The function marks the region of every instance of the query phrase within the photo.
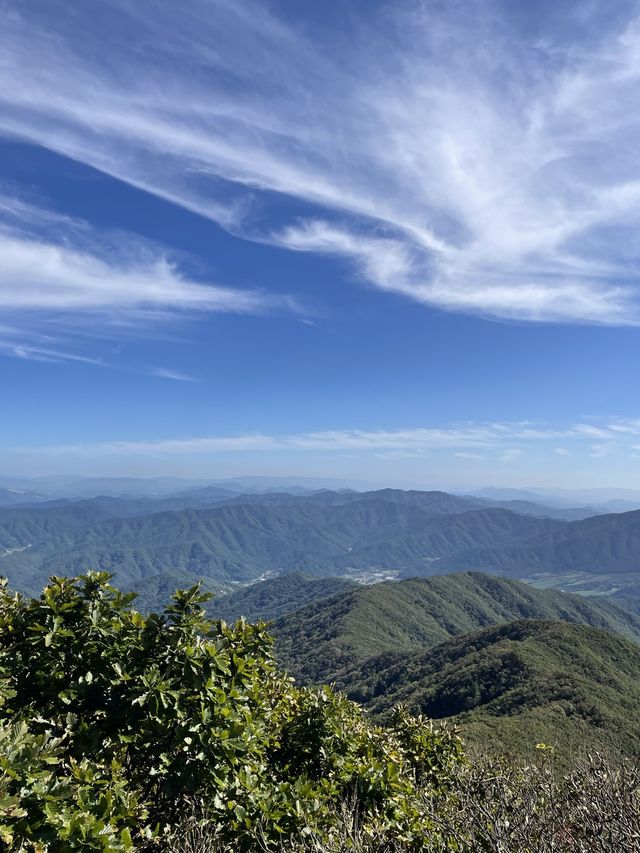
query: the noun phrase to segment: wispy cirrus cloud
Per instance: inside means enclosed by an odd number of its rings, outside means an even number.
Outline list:
[[[74,444],[46,447],[41,450],[50,455],[91,456],[96,454],[169,456],[221,454],[239,452],[273,452],[278,451],[372,453],[389,460],[414,458],[442,451],[463,460],[478,460],[506,464],[515,463],[529,451],[535,449],[562,455],[580,454],[585,458],[601,458],[615,451],[636,451],[640,446],[617,429],[626,420],[618,418],[598,428],[609,441],[594,444],[584,432],[584,424],[561,426],[536,425],[529,422],[496,422],[455,424],[446,426],[391,430],[329,430],[288,434],[267,434],[259,432],[239,435],[215,435],[153,440],[109,441],[96,444]],[[553,445],[559,437],[571,445],[571,450]]]
[[[0,275],[0,309],[6,312],[19,311],[111,312],[112,318],[148,315],[152,317],[159,312],[197,310],[248,313],[264,310],[270,300],[255,293],[190,281],[181,275],[176,266],[164,256],[128,260],[106,259],[88,251],[0,232],[0,254],[3,260]]]
[[[466,451],[460,451],[458,452],[454,452],[453,456],[460,459],[475,460],[481,460],[486,458],[484,454]]]
[[[605,444],[596,444],[592,445],[591,444],[589,456],[594,459],[600,459],[609,456],[612,451],[612,446]]]
[[[125,233],[97,233],[88,224],[10,196],[0,196],[0,309],[3,319],[0,329],[0,351],[27,360],[46,362],[74,362],[107,366],[112,364],[110,359],[89,357],[82,350],[81,337],[143,335],[152,327],[172,319],[184,319],[211,312],[246,314],[263,313],[276,308],[293,308],[293,301],[256,291],[244,290],[193,280],[182,272],[179,265],[164,248]],[[167,368],[150,368],[154,375],[172,379],[189,379],[186,375]]]
[[[126,4],[119,0],[100,0],[66,10],[26,0],[2,6],[4,63],[0,66],[0,129],[69,156],[211,218],[238,235],[304,251],[345,257],[369,284],[438,308],[507,319],[634,325],[640,323],[637,224],[640,217],[640,110],[640,27],[629,6],[616,15],[570,2],[564,9],[563,27],[545,29],[542,9],[536,38],[518,22],[518,3],[398,4],[373,8],[366,21],[353,18],[342,36],[325,39],[321,28],[313,38],[263,5],[245,0],[185,0],[178,15],[171,4],[157,0]],[[269,205],[273,192],[307,204],[317,212],[289,218]],[[590,14],[589,42],[576,24]],[[181,290],[187,299],[202,297],[184,284]],[[160,280],[173,273],[160,267]]]
[[[519,448],[507,448],[500,454],[498,458],[501,463],[506,464],[512,463],[519,459],[522,455],[523,451]]]
[[[196,382],[197,378],[181,371],[175,370],[170,368],[156,367],[151,367],[144,371],[149,375],[180,382]]]

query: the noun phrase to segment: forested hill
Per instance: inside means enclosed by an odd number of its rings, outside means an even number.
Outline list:
[[[617,607],[607,600],[588,598],[552,591],[539,590],[517,581],[475,573],[461,573],[449,575],[362,587],[310,605],[277,621],[271,628],[277,639],[277,657],[293,675],[304,682],[324,683],[340,680],[343,668],[382,652],[410,652],[431,647],[453,636],[518,619],[551,619],[586,624],[607,629],[627,638],[640,641],[640,618]]]
[[[291,572],[266,581],[253,584],[229,595],[216,597],[206,608],[211,617],[231,622],[243,617],[250,622],[275,620],[300,609],[314,602],[359,588],[354,582],[338,577],[317,578],[300,572]]]
[[[154,499],[99,497],[88,500],[47,502],[25,507],[0,508],[0,574],[7,575],[14,587],[37,594],[51,574],[69,575],[92,569],[113,571],[121,587],[143,590],[150,606],[156,606],[149,593],[151,586],[168,589],[161,576],[185,578],[187,582],[204,578],[211,589],[226,590],[272,575],[300,571],[320,577],[337,576],[369,581],[390,577],[424,576],[473,569],[564,586],[577,581],[567,575],[580,573],[581,589],[628,591],[640,581],[640,512],[595,516],[572,522],[551,517],[553,510],[525,502],[494,502],[442,493],[386,489],[368,493],[325,491],[302,495],[279,493],[241,495],[210,489]]]
[[[640,573],[640,510],[630,512],[597,516],[563,525],[517,544],[479,549],[443,557],[440,566],[443,571],[456,569],[462,561],[467,568],[482,571],[491,570],[515,576],[547,571],[582,572]]]
[[[452,718],[461,725],[464,738],[485,748],[525,753],[540,741],[556,746],[564,756],[592,750],[616,749],[632,756],[640,751],[640,646],[592,626],[543,621],[518,621],[449,640],[425,653],[389,653],[369,660],[345,673],[344,687],[350,695],[365,704],[373,715],[384,717],[399,702],[413,712],[437,719]]]
[[[468,510],[465,499],[422,493],[392,493],[388,495],[368,494],[357,500],[337,493],[285,503],[234,503],[206,509],[186,509],[132,516],[104,517],[119,510],[111,504],[86,502],[48,509],[17,509],[0,511],[0,568],[17,587],[36,593],[50,574],[74,574],[88,568],[117,572],[120,585],[136,586],[148,576],[169,571],[187,572],[223,583],[254,580],[267,572],[301,570],[324,576],[386,567],[404,574],[430,573],[430,563],[442,557],[480,547],[505,545],[557,529],[565,523],[553,519],[524,516],[499,508]]]
[[[503,849],[507,853],[636,851],[640,816],[636,760],[640,752],[640,647],[597,628],[566,623],[522,620],[455,638],[425,652],[387,652],[347,671],[350,692],[369,709],[328,688],[302,688],[276,668],[264,626],[207,620],[198,587],[177,592],[163,611],[146,617],[131,608],[131,598],[110,586],[108,574],[91,573],[74,579],[54,578],[39,598],[30,599],[0,585],[0,646],[3,676],[0,680],[1,801],[0,842],[3,850],[47,853],[157,851],[341,853],[347,848],[367,853],[445,853]],[[405,708],[389,709],[398,701],[437,720],[411,715]],[[459,723],[459,729],[437,723],[443,717]]]

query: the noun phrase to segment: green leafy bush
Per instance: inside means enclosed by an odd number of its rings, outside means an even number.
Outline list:
[[[456,765],[446,790],[438,794],[426,789],[424,804],[433,829],[420,848],[421,853],[637,853],[640,848],[640,763],[632,760],[615,761],[596,754],[577,761],[570,771],[558,772],[552,749],[545,747],[536,751],[535,760],[525,765],[479,756],[474,761]],[[375,827],[361,825],[359,803],[352,797],[342,802],[330,830],[322,835],[310,831],[305,837],[286,839],[279,850],[283,853],[412,853],[416,847]],[[207,826],[188,819],[175,831],[169,850],[173,853],[236,853],[235,847],[220,842]]]
[[[300,689],[276,670],[265,626],[239,622],[234,626],[208,620],[202,606],[208,597],[197,587],[177,592],[163,614],[143,616],[131,608],[133,597],[114,590],[107,573],[91,573],[74,579],[53,578],[38,600],[0,589],[0,837],[10,849],[54,853],[65,851],[117,851],[165,846],[188,807],[197,812],[215,837],[241,851],[255,849],[257,841],[276,850],[283,839],[313,833],[317,837],[332,833],[339,803],[352,796],[357,801],[362,832],[383,834],[420,850],[433,830],[424,801],[425,786],[441,793],[463,754],[456,734],[401,715],[386,730],[369,723],[358,706],[326,689]]]

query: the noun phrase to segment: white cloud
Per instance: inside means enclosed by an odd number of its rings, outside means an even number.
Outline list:
[[[618,425],[614,423],[604,427],[581,423],[576,425],[573,430],[577,434],[593,438],[606,438],[610,436],[610,430],[614,430],[619,429]]]
[[[26,361],[32,361],[50,363],[77,362],[97,366],[104,366],[104,361],[99,358],[92,358],[81,354],[65,351],[47,346],[34,345],[25,342],[25,338],[28,333],[18,328],[4,329],[0,328],[0,352]]]
[[[457,488],[463,491],[489,482],[507,486],[550,488],[554,475],[548,464],[550,453],[562,458],[564,474],[575,484],[598,486],[600,459],[605,459],[610,482],[633,487],[633,470],[623,460],[640,458],[640,445],[637,434],[621,431],[616,428],[640,420],[632,418],[612,418],[597,427],[607,436],[596,442],[578,428],[586,423],[548,425],[544,423],[496,421],[458,423],[399,429],[343,429],[282,433],[250,432],[243,434],[216,433],[131,440],[123,439],[50,445],[4,446],[0,461],[6,470],[97,472],[112,475],[114,471],[152,475],[164,470],[201,477],[206,470],[211,477],[234,476],[240,472],[272,474],[283,470],[282,466],[310,476],[325,476],[329,468],[338,474],[390,483],[403,487],[450,488],[457,471]]]
[[[197,382],[198,380],[191,375],[171,368],[156,367],[152,367],[143,372],[149,375],[168,380],[184,382]]]
[[[351,260],[362,277],[381,289],[402,294],[425,304],[453,310],[490,315],[497,317],[535,321],[580,321],[598,324],[635,324],[631,291],[618,286],[604,287],[566,278],[515,283],[518,274],[512,272],[510,278],[488,268],[482,271],[473,269],[471,275],[459,269],[452,271],[451,277],[439,277],[434,271],[434,260],[412,241],[384,237],[367,237],[322,221],[308,221],[272,235],[272,239],[291,249],[343,256]],[[445,267],[444,256],[439,267]]]
[[[195,475],[207,469],[216,477],[224,469],[229,475],[235,470],[273,472],[283,465],[318,475],[337,460],[343,460],[339,467],[343,473],[350,464],[353,476],[372,475],[380,482],[385,481],[422,483],[426,487],[450,487],[452,471],[464,469],[465,482],[459,485],[466,490],[472,480],[479,487],[483,481],[499,481],[506,485],[534,485],[541,471],[544,476],[538,485],[549,485],[548,454],[560,456],[575,479],[597,471],[597,460],[607,458],[607,468],[619,482],[629,482],[623,459],[640,457],[640,445],[637,434],[620,431],[617,427],[639,422],[632,418],[611,418],[598,422],[598,429],[606,436],[597,442],[582,429],[588,422],[549,425],[544,423],[497,421],[456,423],[399,429],[340,429],[282,433],[250,432],[243,434],[206,434],[135,440],[118,439],[94,443],[4,447],[3,464],[17,470],[31,468],[55,471],[98,466],[103,472],[112,470],[151,472],[161,470],[190,471]],[[166,379],[182,379],[168,369]],[[581,460],[592,459],[594,464],[585,467]],[[452,467],[452,459],[461,462]]]
[[[509,445],[515,440],[538,443],[551,441],[560,434],[567,437],[578,436],[571,427],[564,429],[532,429],[530,425],[516,422],[472,423],[458,425],[392,430],[331,430],[280,435],[257,433],[235,436],[212,436],[142,441],[116,441],[95,445],[66,445],[48,448],[47,451],[56,454],[128,453],[173,454],[196,454],[241,451],[293,450],[314,452],[337,451],[361,451],[366,452],[385,451],[384,458],[406,458],[440,450],[450,451],[460,458],[484,458],[486,451],[495,450],[500,451],[499,460],[506,463],[517,460],[524,451]]]
[[[505,464],[508,464],[514,462],[519,459],[522,455],[523,451],[518,448],[507,448],[499,457],[499,461]]]
[[[7,196],[0,196],[0,308],[5,321],[0,328],[0,352],[24,359],[55,362],[70,361],[107,365],[104,359],[91,358],[78,351],[80,337],[114,334],[142,334],[152,325],[176,318],[186,319],[207,312],[262,313],[277,307],[294,308],[294,301],[255,291],[235,289],[217,284],[194,281],[184,274],[163,248],[124,233],[98,235],[89,225]],[[177,372],[165,370],[165,378],[178,378]]]
[[[491,3],[431,7],[394,3],[392,16],[383,11],[328,43],[318,31],[313,40],[250,0],[185,0],[178,16],[167,2],[102,0],[53,13],[46,3],[28,10],[14,0],[1,11],[5,61],[0,65],[1,129],[88,164],[209,217],[238,234],[303,250],[345,255],[371,284],[438,308],[512,319],[637,325],[640,193],[639,131],[640,31],[636,21],[616,30],[603,13],[589,28],[599,39],[587,45],[551,34],[524,42],[503,9],[499,16]],[[273,227],[269,191],[322,207],[318,216]],[[172,291],[197,302],[204,294],[161,266]],[[141,276],[145,270],[133,269],[118,274]],[[583,14],[599,15],[597,3]]]
[[[633,419],[629,420],[623,420],[611,424],[610,429],[615,432],[630,435],[640,435],[640,419]]]
[[[268,300],[254,293],[193,282],[182,276],[174,264],[164,256],[127,261],[115,260],[111,261],[88,252],[47,242],[0,233],[0,309],[4,311],[20,311],[111,312],[125,317],[132,312],[135,316],[162,311],[203,311],[252,312],[265,309]]]
[[[391,450],[384,452],[379,452],[374,454],[376,458],[392,461],[400,461],[410,459],[422,459],[428,454],[427,450]],[[345,453],[345,457],[351,455]]]

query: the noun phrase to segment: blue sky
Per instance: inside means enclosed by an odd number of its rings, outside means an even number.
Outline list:
[[[640,472],[640,412],[637,401],[640,342],[640,4],[583,2],[247,2],[243,0],[91,0],[0,0],[0,394],[0,469],[5,473],[170,474],[213,478],[244,474],[335,476],[438,488],[493,485],[635,486]]]

